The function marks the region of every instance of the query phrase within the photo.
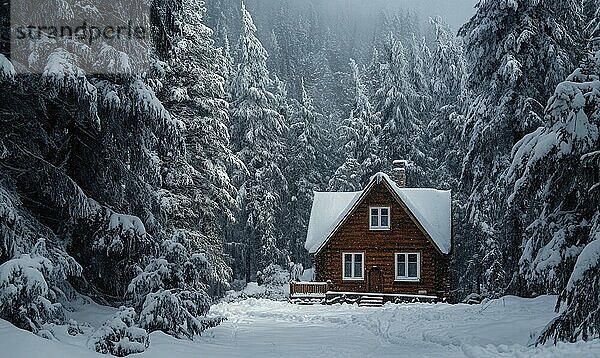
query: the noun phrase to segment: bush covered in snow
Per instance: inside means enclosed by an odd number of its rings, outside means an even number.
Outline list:
[[[204,254],[200,252],[191,252],[192,244],[183,233],[179,232],[170,239],[164,241],[161,246],[160,257],[151,260],[144,270],[140,269],[136,277],[131,281],[127,292],[137,311],[141,313],[140,326],[150,331],[159,330],[177,337],[187,337],[191,339],[208,327],[218,324],[219,319],[212,320],[205,317],[209,310],[211,301],[206,292],[207,285],[212,269]]]
[[[56,320],[61,322],[64,317],[61,305],[56,302],[56,296],[51,287],[51,283],[54,267],[50,260],[42,256],[44,249],[44,241],[40,240],[33,249],[31,254],[23,254],[0,265],[0,317],[9,321],[21,328],[37,332],[43,323]]]
[[[140,316],[140,326],[149,331],[161,331],[178,338],[186,338],[193,339],[194,335],[200,335],[205,329],[213,327],[219,324],[223,319],[219,317],[205,317],[210,307],[210,300],[208,296],[202,292],[173,289],[148,294],[144,303]]]
[[[121,357],[130,354],[143,352],[149,345],[148,333],[143,329],[136,326],[136,320],[137,316],[134,308],[122,307],[116,313],[97,330],[92,334],[87,343],[88,347],[100,353],[106,354],[110,354]]]
[[[269,286],[273,287],[282,286],[288,284],[290,280],[290,273],[277,264],[271,264],[264,269],[264,270],[257,272],[257,281],[259,285]]]
[[[276,264],[271,264],[264,269],[264,270],[257,272],[257,282],[248,282],[241,290],[235,291],[229,291],[223,299],[224,301],[229,302],[243,300],[249,298],[265,298],[282,301],[287,300],[289,293],[290,272],[284,269],[280,266]],[[290,271],[293,271],[294,268],[299,269],[294,265],[290,265]]]

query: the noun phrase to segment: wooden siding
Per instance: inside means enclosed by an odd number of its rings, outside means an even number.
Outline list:
[[[440,297],[446,297],[448,292],[448,260],[427,237],[414,221],[407,209],[396,200],[394,195],[383,182],[376,184],[325,245],[315,256],[316,280],[323,281],[330,280],[333,284],[333,290],[337,291],[358,292],[369,292],[369,270],[376,267],[381,270],[383,278],[383,293],[396,294],[419,294],[436,295]],[[416,282],[395,281],[395,256],[396,252],[420,252],[420,280]],[[342,254],[346,252],[364,252],[364,271],[362,280],[342,280]],[[389,206],[391,214],[391,225],[390,230],[382,231],[375,231],[369,230],[369,210],[370,206]]]

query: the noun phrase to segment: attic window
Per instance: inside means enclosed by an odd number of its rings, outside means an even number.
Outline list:
[[[390,230],[390,207],[370,207],[370,222],[369,220],[370,226],[370,230]]]
[[[396,273],[396,281],[420,281],[420,253],[395,253]]]

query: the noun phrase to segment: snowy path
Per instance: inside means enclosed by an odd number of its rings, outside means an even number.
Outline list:
[[[214,306],[213,311],[227,316],[229,321],[205,334],[203,348],[209,354],[242,357],[253,355],[263,357],[287,357],[300,356],[323,357],[475,357],[521,356],[562,357],[569,355],[576,357],[600,357],[600,342],[539,348],[528,347],[530,340],[554,315],[555,297],[545,297],[529,300],[512,297],[506,297],[480,306],[436,304],[421,304],[387,305],[381,308],[369,308],[352,305],[317,306],[299,306],[286,303],[251,299],[240,302]]]
[[[151,344],[148,350],[138,356],[176,358],[185,357],[418,357],[600,357],[600,341],[544,347],[528,347],[530,340],[554,315],[553,308],[556,297],[541,297],[534,299],[507,297],[481,305],[414,304],[388,305],[381,308],[368,308],[351,305],[317,306],[298,306],[283,302],[251,299],[234,303],[222,303],[213,307],[212,311],[229,317],[222,325],[207,331],[195,341],[176,340],[162,333],[151,333]],[[95,357],[102,356],[85,349],[85,336],[69,337],[58,326],[54,331],[61,342],[50,342],[15,328],[0,319],[0,346],[9,348],[6,357]],[[87,321],[96,326],[112,309],[88,304],[85,311],[73,314],[81,322]]]

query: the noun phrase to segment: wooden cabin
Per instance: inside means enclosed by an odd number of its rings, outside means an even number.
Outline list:
[[[299,300],[324,299],[329,303],[344,301],[348,302],[360,301],[377,304],[386,301],[438,301],[447,298],[449,288],[448,275],[449,254],[451,249],[451,192],[425,188],[406,188],[405,161],[394,161],[394,180],[384,173],[378,173],[371,178],[365,189],[359,192],[315,192],[305,247],[314,258],[315,282],[301,282],[291,284],[291,298]]]

